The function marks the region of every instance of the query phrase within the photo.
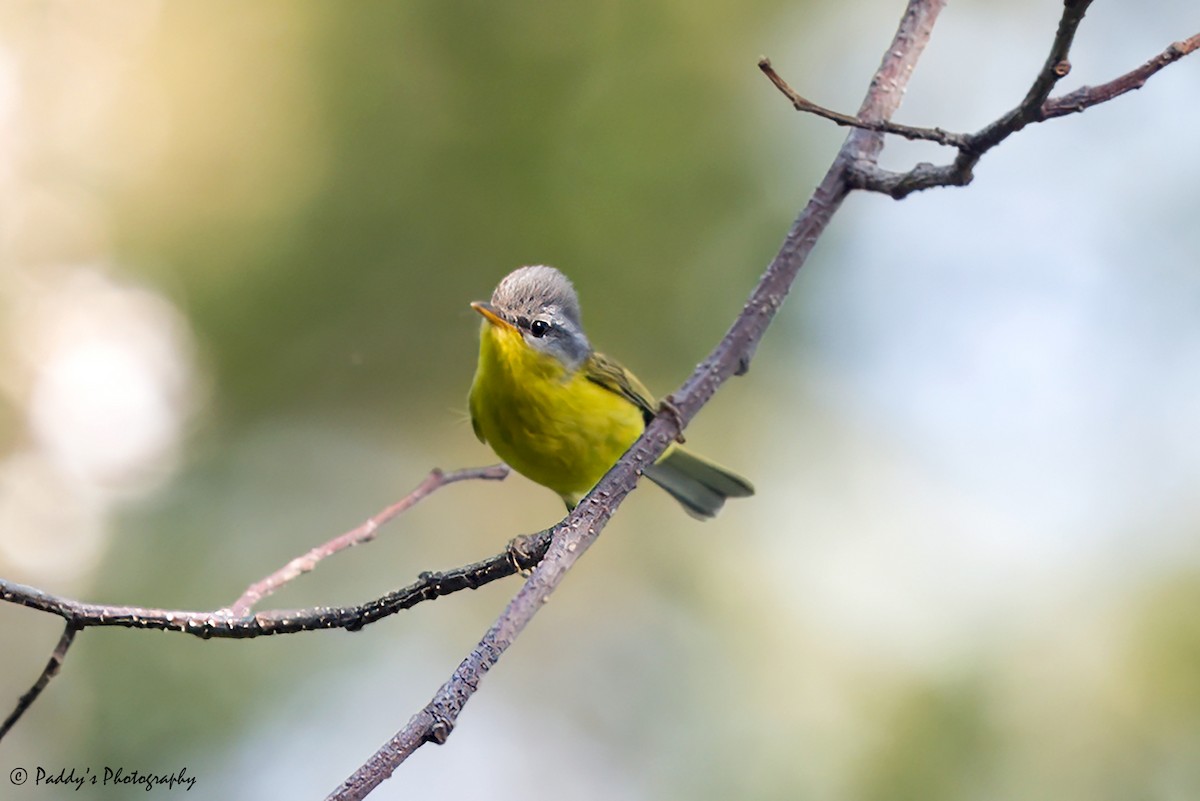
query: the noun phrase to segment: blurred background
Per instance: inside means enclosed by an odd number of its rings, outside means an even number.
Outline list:
[[[626,362],[658,394],[674,389],[720,338],[841,142],[845,131],[794,112],[754,67],[762,54],[802,93],[834,109],[854,111],[903,10],[900,0],[851,3],[626,1],[582,4],[111,2],[100,5],[17,0],[0,12],[0,576],[89,601],[206,610],[229,604],[247,584],[403,495],[430,470],[490,463],[465,416],[480,321],[467,307],[518,264],[554,263],[575,279],[592,342]],[[973,186],[906,199],[853,196],[820,244],[745,377],[728,384],[688,430],[690,444],[755,480],[759,494],[699,526],[655,488],[637,492],[470,704],[446,747],[424,749],[373,796],[607,799],[1193,799],[1200,796],[1200,159],[1200,58],[1191,56],[1117,102],[1023,132],[984,159]],[[358,633],[326,632],[233,643],[108,629],[83,632],[59,677],[1,746],[0,767],[177,770],[199,777],[191,798],[322,798],[424,704],[519,586],[514,579],[413,609]],[[516,477],[447,488],[386,529],[378,541],[332,559],[264,604],[263,608],[361,603],[430,570],[472,562],[562,517],[555,495]],[[1053,36],[1059,4],[955,2],[943,15],[898,120],[959,130],[977,129],[1022,97]],[[1064,90],[1111,79],[1200,28],[1192,0],[1155,0],[1150,7],[1098,2],[1081,27]],[[62,630],[57,618],[0,606],[0,714],[37,675]],[[937,148],[889,141],[886,166],[949,158]],[[30,799],[72,791],[25,787]]]

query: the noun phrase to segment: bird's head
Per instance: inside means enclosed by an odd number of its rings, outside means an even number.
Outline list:
[[[539,352],[554,357],[569,371],[575,371],[591,352],[591,346],[582,328],[578,298],[570,280],[554,267],[539,265],[521,267],[506,276],[495,289],[490,302],[475,302],[470,305],[494,328],[520,336],[526,345]]]

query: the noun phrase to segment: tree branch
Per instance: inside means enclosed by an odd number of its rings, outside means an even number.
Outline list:
[[[240,639],[332,629],[354,631],[419,603],[466,589],[471,589],[534,567],[545,553],[550,538],[549,531],[513,539],[504,552],[471,564],[445,571],[421,573],[416,582],[360,605],[345,607],[317,607],[300,610],[270,610],[243,617],[232,617],[224,610],[203,611],[171,610],[130,606],[91,604],[47,593],[37,589],[0,579],[0,601],[21,605],[39,611],[57,615],[78,628],[115,627],[156,630],[189,634],[204,639]]]
[[[1060,97],[1050,99],[1043,104],[1040,114],[1043,120],[1080,112],[1092,106],[1106,102],[1128,92],[1142,88],[1150,77],[1167,66],[1200,48],[1200,32],[1185,40],[1174,42],[1162,52],[1135,69],[1106,83],[1093,87],[1085,86]]]
[[[31,706],[52,679],[60,670],[68,650],[72,644],[79,627],[72,621],[68,620],[59,641],[53,650],[46,665],[30,690],[20,697],[15,708],[0,726],[0,741],[13,728],[16,723]]]
[[[874,161],[855,163],[849,179],[853,188],[882,193],[899,200],[914,192],[941,186],[966,186],[973,178],[973,169],[985,153],[1027,125],[1079,112],[1139,88],[1154,74],[1200,47],[1200,34],[1172,44],[1161,53],[1130,72],[1097,87],[1083,87],[1057,98],[1049,98],[1058,81],[1070,72],[1069,51],[1076,32],[1092,0],[1064,0],[1063,11],[1047,58],[1020,104],[977,132],[969,134],[950,132],[943,129],[908,126],[884,120],[869,120],[826,109],[804,98],[776,73],[768,58],[761,59],[758,66],[796,109],[844,125],[871,132],[897,135],[912,140],[928,141],[957,149],[956,158],[950,164],[938,165],[923,162],[904,172],[880,169]]]
[[[30,690],[20,698],[14,710],[0,727],[0,741],[8,733],[58,672],[76,633],[83,628],[113,626],[187,633],[204,639],[215,638],[246,639],[263,636],[332,629],[354,631],[419,603],[467,589],[474,589],[518,572],[530,570],[542,560],[550,543],[550,531],[544,531],[537,534],[514,538],[503,553],[465,566],[446,571],[422,573],[415,583],[358,606],[338,608],[321,607],[295,611],[280,610],[257,613],[252,617],[232,618],[224,610],[198,612],[87,604],[0,579],[0,600],[60,616],[66,620],[65,630],[48,663]]]
[[[204,638],[245,638],[330,629],[356,630],[426,600],[477,587],[533,567],[543,556],[549,542],[548,532],[512,540],[504,553],[469,565],[442,572],[423,572],[415,583],[358,606],[337,608],[321,607],[304,610],[275,610],[248,616],[254,604],[334,553],[375,538],[380,527],[441,487],[464,480],[503,480],[510,470],[503,464],[444,473],[436,468],[410,494],[385,509],[360,526],[317,547],[249,587],[231,608],[201,612],[85,603],[0,579],[0,600],[60,616],[66,621],[66,628],[47,665],[29,691],[18,700],[17,706],[0,727],[0,741],[58,673],[77,632],[84,628],[112,626],[180,632]]]
[[[326,801],[352,801],[364,798],[425,742],[444,743],[454,727],[457,717],[484,677],[538,611],[575,562],[592,543],[637,482],[643,466],[654,462],[725,381],[746,372],[757,346],[818,239],[850,190],[848,175],[852,162],[876,159],[883,142],[879,134],[854,129],[802,213],[790,229],[778,254],[767,268],[725,337],[670,399],[671,412],[659,411],[641,437],[570,514],[550,531],[550,549],[512,601],[428,704],[328,797]],[[945,0],[911,0],[897,32],[871,84],[859,116],[866,121],[887,119],[898,107],[906,84]]]

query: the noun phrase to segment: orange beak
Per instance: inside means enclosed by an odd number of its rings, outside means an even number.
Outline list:
[[[501,317],[495,309],[490,303],[479,301],[481,302],[473,302],[469,305],[490,323],[498,328],[505,329],[517,330],[516,326]]]

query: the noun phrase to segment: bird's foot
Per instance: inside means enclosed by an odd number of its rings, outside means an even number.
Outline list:
[[[675,439],[677,443],[682,444],[686,441],[683,433],[684,423],[681,412],[675,404],[671,396],[669,395],[661,400],[659,404],[659,412],[667,414],[675,423],[678,429]]]

